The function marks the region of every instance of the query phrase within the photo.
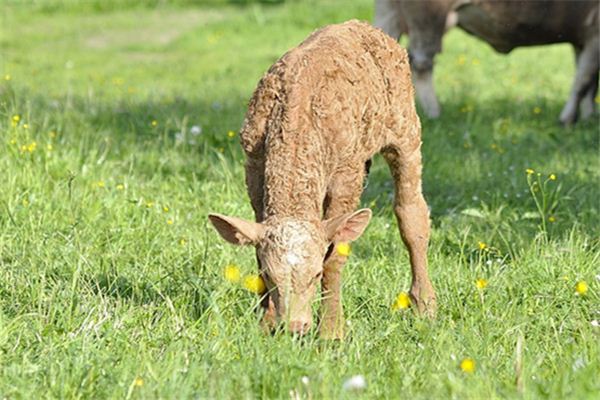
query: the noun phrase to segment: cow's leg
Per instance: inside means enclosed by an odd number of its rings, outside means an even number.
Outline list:
[[[410,293],[412,299],[419,313],[432,317],[436,314],[436,296],[428,275],[427,266],[427,250],[430,232],[429,210],[423,196],[421,186],[421,164],[420,139],[416,136],[411,143],[398,146],[388,146],[383,150],[383,154],[389,165],[395,183],[395,200],[394,209],[402,239],[409,252],[412,274],[412,281]]]
[[[588,41],[577,57],[577,68],[570,96],[561,113],[559,118],[561,123],[568,125],[575,123],[578,116],[578,108],[582,99],[590,91],[593,93],[598,83],[598,77],[600,51],[599,47],[600,43],[599,37]],[[591,101],[594,101],[592,93]]]
[[[596,109],[596,103],[595,99],[598,92],[598,72],[597,70],[596,75],[593,79],[593,83],[583,95],[580,105],[580,114],[582,119],[586,119],[590,117],[595,113]],[[579,47],[575,47],[575,52],[576,66],[578,66],[580,62],[580,56],[583,49]]]
[[[322,281],[322,296],[319,321],[319,333],[321,338],[328,339],[342,339],[344,334],[344,318],[341,292],[342,270],[349,256],[339,253],[337,247],[339,243],[333,242],[324,261]],[[324,219],[334,218],[354,211],[359,204],[365,172],[362,168],[355,171],[343,171],[332,178],[333,186],[328,189]]]
[[[375,0],[375,12],[373,25],[376,27],[381,29],[393,38],[397,40],[402,36],[400,35],[408,33],[407,26],[402,14],[399,1],[395,0]]]
[[[264,160],[249,157],[245,167],[247,189],[255,215],[255,220],[260,223],[263,218],[263,199],[264,177]],[[275,328],[277,322],[276,317],[276,311],[273,302],[267,293],[261,300],[261,306],[263,313],[262,321],[261,322],[264,328],[269,331]],[[262,273],[261,261],[257,255],[257,264],[259,267],[259,273]]]
[[[441,108],[436,95],[433,82],[433,68],[426,70],[416,70],[414,68],[412,72],[413,76],[413,81],[419,102],[428,118],[438,118],[441,113]]]

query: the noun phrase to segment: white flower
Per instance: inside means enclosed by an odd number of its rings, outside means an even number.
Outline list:
[[[600,326],[600,322],[597,320],[593,320],[592,319],[591,324],[594,327],[598,327]]]
[[[201,134],[202,133],[202,129],[201,126],[197,125],[195,125],[190,128],[190,133],[195,136],[197,136]]]
[[[303,376],[301,379],[301,381],[304,385],[308,385],[309,383],[309,378],[307,376]]]
[[[361,375],[355,375],[350,378],[344,382],[343,386],[343,390],[350,391],[356,391],[365,389],[367,385],[365,378]]]

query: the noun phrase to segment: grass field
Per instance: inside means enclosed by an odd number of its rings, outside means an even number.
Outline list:
[[[236,264],[245,276],[256,272],[253,250],[226,245],[207,223],[208,211],[252,218],[243,181],[243,157],[237,137],[247,102],[259,78],[273,61],[319,26],[352,18],[372,19],[372,1],[291,1],[278,5],[175,2],[107,2],[122,8],[113,10],[100,1],[43,1],[31,4],[2,0],[0,31],[0,397],[11,399],[54,398],[339,398],[483,399],[506,398],[592,399],[600,397],[600,210],[599,119],[563,129],[555,122],[569,91],[573,70],[572,49],[564,45],[517,50],[505,57],[461,32],[450,32],[439,57],[436,84],[445,111],[440,121],[423,120],[424,190],[431,209],[433,231],[428,261],[440,308],[436,321],[421,320],[409,310],[391,311],[395,298],[410,287],[408,257],[396,231],[391,205],[392,184],[384,161],[376,157],[362,201],[375,215],[364,236],[356,242],[345,272],[344,302],[349,322],[347,339],[341,343],[322,342],[314,333],[301,341],[286,335],[266,336],[260,330],[255,312],[256,296],[222,276],[225,265]],[[368,386],[355,394],[341,389],[348,377],[363,374]],[[474,372],[464,372],[459,366],[464,358],[475,361]]]

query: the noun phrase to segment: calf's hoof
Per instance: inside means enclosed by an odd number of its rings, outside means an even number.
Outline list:
[[[418,287],[411,289],[410,294],[411,300],[415,306],[417,312],[421,315],[432,319],[435,318],[437,307],[436,297],[434,292],[432,288],[424,289]]]

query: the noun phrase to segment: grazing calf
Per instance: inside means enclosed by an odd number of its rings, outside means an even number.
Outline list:
[[[222,237],[230,243],[255,246],[260,270],[268,291],[262,302],[265,311],[263,322],[270,326],[283,321],[291,332],[305,334],[312,325],[312,305],[319,281],[323,292],[319,328],[322,338],[342,338],[344,324],[341,296],[341,273],[348,255],[334,250],[337,244],[356,240],[363,232],[371,217],[370,209],[355,210],[359,203],[368,164],[375,153],[381,152],[388,163],[395,183],[395,211],[402,238],[409,251],[413,280],[410,294],[419,311],[432,316],[435,310],[435,293],[428,277],[426,253],[430,231],[428,209],[421,190],[420,122],[415,110],[408,58],[405,50],[387,35],[364,22],[351,21],[318,30],[275,63],[263,77],[253,95],[240,135],[247,158],[246,183],[257,222],[216,214],[209,215],[210,220]]]

